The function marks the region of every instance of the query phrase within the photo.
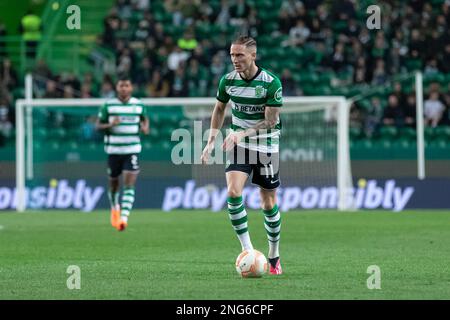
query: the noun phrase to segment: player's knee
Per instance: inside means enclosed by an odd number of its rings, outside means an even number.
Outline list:
[[[276,203],[276,201],[275,197],[262,197],[261,202],[261,206],[263,210],[272,210]]]
[[[231,198],[240,197],[242,195],[242,191],[237,189],[238,188],[230,187],[228,189],[228,197],[233,197]]]
[[[263,210],[269,210],[273,209],[273,208],[275,205],[275,201],[266,201],[262,202],[262,206],[261,204]]]

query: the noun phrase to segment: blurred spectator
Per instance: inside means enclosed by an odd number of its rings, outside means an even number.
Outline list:
[[[66,84],[68,85],[64,85],[63,92],[63,98],[68,99],[76,98],[75,97],[75,92],[74,88],[70,85]]]
[[[0,65],[0,85],[2,85],[9,89],[9,90],[13,90],[17,85],[18,81],[18,76],[11,63],[11,60],[7,58],[4,58]]]
[[[150,0],[132,0],[132,3],[136,4],[136,8],[142,11],[145,11],[149,9],[150,7]]]
[[[381,85],[385,83],[388,79],[388,76],[385,69],[385,64],[384,60],[380,59],[377,59],[376,62],[375,70],[373,72],[372,84],[377,85]]]
[[[169,93],[170,89],[169,82],[167,79],[163,78],[159,70],[154,70],[153,72],[151,81],[148,86],[148,92],[150,97],[167,97]]]
[[[442,118],[445,107],[443,103],[439,100],[439,93],[435,91],[433,91],[432,93],[431,91],[429,98],[425,101],[424,106],[424,108],[425,124],[431,126],[431,127],[435,127],[438,125]]]
[[[184,97],[188,96],[188,90],[187,85],[185,79],[185,69],[183,66],[179,66],[175,71],[173,78],[171,82],[172,84],[170,90],[170,96],[173,97]]]
[[[388,103],[384,110],[383,117],[383,124],[389,126],[394,126],[399,127],[403,126],[404,122],[404,116],[402,108],[399,105],[398,99],[396,95],[392,94],[388,96]]]
[[[219,13],[216,19],[216,24],[224,28],[225,26],[226,28],[229,24],[230,18],[230,14],[229,1],[227,0],[221,0],[221,5]]]
[[[404,107],[405,125],[415,128],[416,126],[416,107],[417,109],[416,102],[416,96],[415,91],[407,96],[405,104],[403,105]]]
[[[169,54],[167,63],[169,70],[175,71],[179,68],[180,64],[184,63],[189,57],[190,55],[188,52],[184,51],[178,46],[177,46],[174,51]]]
[[[145,20],[141,20],[138,25],[138,27],[133,36],[133,40],[136,41],[144,43],[149,37],[151,33],[149,21]]]
[[[10,113],[10,109],[8,105],[8,100],[5,98],[0,98],[0,147],[5,145],[7,139],[11,137],[12,133],[13,126],[11,122]]]
[[[33,71],[33,75],[35,83],[39,90],[43,91],[46,87],[46,83],[48,79],[52,79],[53,75],[50,69],[47,64],[43,59],[39,59],[37,62]]]
[[[450,58],[450,42],[445,45],[445,47],[444,51],[441,55],[439,59],[439,68],[442,72],[446,73],[450,73],[450,62],[449,64]]]
[[[430,58],[426,63],[424,70],[424,75],[426,76],[436,74],[439,72],[437,59],[434,58]]]
[[[81,89],[81,83],[80,81],[74,73],[70,72],[66,73],[63,73],[61,76],[60,82],[61,82],[63,86],[69,86],[75,91],[80,91]]]
[[[199,96],[203,97],[207,95],[207,90],[208,78],[207,73],[199,63],[196,59],[190,59],[189,62],[186,75],[186,79],[189,95],[192,97]]]
[[[331,60],[331,64],[332,68],[335,72],[339,72],[343,71],[346,66],[346,58],[344,50],[344,44],[340,42],[336,44],[334,52],[332,55]]]
[[[306,26],[304,21],[300,19],[296,21],[296,25],[290,29],[289,33],[289,37],[288,44],[292,46],[301,46],[305,43],[308,38],[310,34],[310,29]]]
[[[284,69],[281,75],[281,80],[283,91],[283,95],[286,96],[298,96],[302,94],[292,77],[292,72],[288,69]]]
[[[403,92],[403,88],[401,83],[399,82],[395,82],[393,86],[393,90],[392,94],[394,94],[397,98],[401,106],[405,105],[406,101],[406,98],[404,93]]]
[[[92,90],[91,85],[87,83],[83,83],[81,87],[80,97],[83,99],[88,98],[92,98]]]
[[[237,0],[230,8],[229,13],[230,11],[230,24],[234,26],[241,26],[245,23],[245,19],[249,16],[251,8],[245,1],[246,0]]]
[[[114,48],[116,43],[116,32],[119,30],[120,26],[120,19],[117,12],[117,7],[116,9],[115,7],[110,10],[109,15],[105,18],[103,23],[104,25],[104,30],[102,38],[103,42],[103,45],[107,47]]]
[[[41,18],[30,10],[28,10],[24,17],[21,20],[20,26],[20,30],[22,34],[22,38],[25,43],[26,49],[26,57],[34,59],[37,53],[37,47],[40,40],[41,40],[42,24]]]
[[[183,50],[189,50],[187,51],[194,50],[198,45],[198,43],[196,39],[195,40],[195,35],[193,31],[191,30],[189,30],[185,32],[182,38],[180,38],[177,42],[178,47],[182,49]]]
[[[1,38],[7,36],[7,33],[5,25],[0,20],[0,58],[5,57],[7,56],[6,47],[6,42]]]
[[[108,78],[104,78],[102,83],[101,85],[100,98],[109,99],[111,99],[115,97],[115,92],[113,83]]]
[[[57,83],[53,80],[49,79],[46,83],[46,89],[43,98],[60,98],[61,96],[61,95],[57,90]]]
[[[363,115],[360,108],[358,104],[354,103],[352,103],[350,107],[350,113],[349,126],[353,128],[360,128],[360,130],[363,126]]]
[[[220,78],[225,72],[225,64],[224,57],[219,53],[218,53],[213,56],[212,61],[210,68],[210,71],[213,77],[216,78]]]
[[[146,57],[142,60],[142,64],[139,68],[139,72],[135,73],[134,82],[138,87],[142,87],[149,83],[151,79],[152,67],[150,59]]]
[[[356,12],[353,1],[347,0],[340,0],[342,1],[337,1],[333,3],[332,11],[334,15],[334,19],[344,21],[348,20],[352,18],[356,18]]]
[[[364,130],[367,137],[372,137],[378,131],[380,123],[383,118],[383,107],[379,98],[377,97],[373,97],[370,102],[371,102],[369,108],[367,109],[364,124]]]
[[[132,10],[131,1],[129,0],[117,0],[117,4],[116,6],[118,10],[118,14],[121,20],[122,19],[129,19],[132,15]]]

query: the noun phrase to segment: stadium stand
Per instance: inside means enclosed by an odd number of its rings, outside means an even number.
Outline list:
[[[89,52],[84,51],[77,69],[67,74],[60,63],[43,59],[36,61],[33,70],[37,84],[36,97],[112,97],[114,78],[118,73],[130,73],[137,87],[136,96],[145,97],[215,96],[219,77],[231,68],[227,52],[230,41],[238,34],[248,33],[257,39],[260,65],[283,76],[284,95],[344,95],[348,97],[362,96],[351,108],[351,134],[352,155],[369,156],[380,150],[398,150],[411,148],[415,143],[415,97],[412,77],[404,76],[421,69],[424,74],[425,108],[441,110],[435,119],[429,122],[426,131],[427,143],[444,152],[450,150],[450,27],[450,1],[441,0],[425,1],[379,1],[383,11],[382,30],[368,30],[365,26],[367,16],[365,9],[371,1],[273,0],[224,1],[216,0],[163,1],[159,0],[119,0],[102,2],[102,6],[89,11]],[[14,134],[14,100],[23,95],[23,72],[15,71],[21,68],[11,63],[0,42],[0,146],[12,146]],[[68,146],[77,147],[81,138],[90,141],[93,149],[99,141],[98,136],[92,132],[92,120],[78,117],[76,121],[43,114],[35,122],[51,124],[52,130],[38,130],[37,136],[43,139],[50,135],[54,147]],[[150,114],[154,130],[143,147],[170,147],[162,140],[176,127],[183,125],[183,113],[174,111],[169,112],[161,110]],[[94,73],[90,71],[100,53],[113,57],[114,72]],[[69,45],[58,49],[64,54],[74,48]],[[91,1],[82,1],[81,5],[89,6]],[[40,43],[40,51],[49,43]],[[4,29],[0,22],[0,38]]]

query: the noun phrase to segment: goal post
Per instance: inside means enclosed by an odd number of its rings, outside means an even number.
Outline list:
[[[353,189],[349,145],[349,102],[344,97],[336,96],[316,97],[283,97],[283,106],[281,110],[281,117],[283,125],[280,142],[281,166],[281,179],[291,183],[318,184],[325,186],[334,186],[337,191],[337,201],[335,207],[339,210],[348,210],[353,209],[352,193]],[[62,112],[75,108],[88,111],[92,115],[96,115],[99,107],[104,104],[105,99],[21,99],[16,101],[16,205],[17,211],[24,211],[27,207],[27,196],[26,191],[27,177],[33,177],[26,172],[33,169],[34,160],[32,139],[35,131],[28,127],[33,125],[33,121],[27,120],[27,116],[33,116],[33,112],[28,110],[57,108]],[[202,120],[204,130],[209,129],[209,123],[216,98],[144,98],[141,102],[152,111],[151,107],[161,107],[182,106],[184,114],[188,121]],[[201,178],[205,178],[204,169],[195,169],[197,175]],[[229,122],[231,111],[227,107],[227,117]],[[283,152],[283,146],[286,141],[288,146]],[[229,126],[225,121],[224,130]],[[32,163],[27,166],[27,159]],[[204,147],[206,142],[200,141]]]

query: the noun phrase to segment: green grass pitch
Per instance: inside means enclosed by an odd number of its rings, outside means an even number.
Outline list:
[[[378,211],[346,213],[327,211],[304,211],[283,213],[280,251],[284,273],[280,276],[267,275],[258,279],[240,279],[234,268],[234,261],[240,251],[240,246],[225,212],[193,211],[162,212],[157,210],[134,210],[131,215],[129,227],[125,232],[118,232],[109,225],[109,212],[80,213],[72,211],[27,213],[0,213],[0,299],[265,299],[450,299],[450,211],[408,211],[397,213]],[[249,227],[254,247],[267,254],[267,246],[262,214],[252,210],[249,215]],[[71,265],[78,265],[81,271],[81,290],[68,290],[66,283],[69,276],[66,269]],[[368,290],[367,279],[372,275],[366,272],[370,265],[378,265],[381,271],[381,289]]]

